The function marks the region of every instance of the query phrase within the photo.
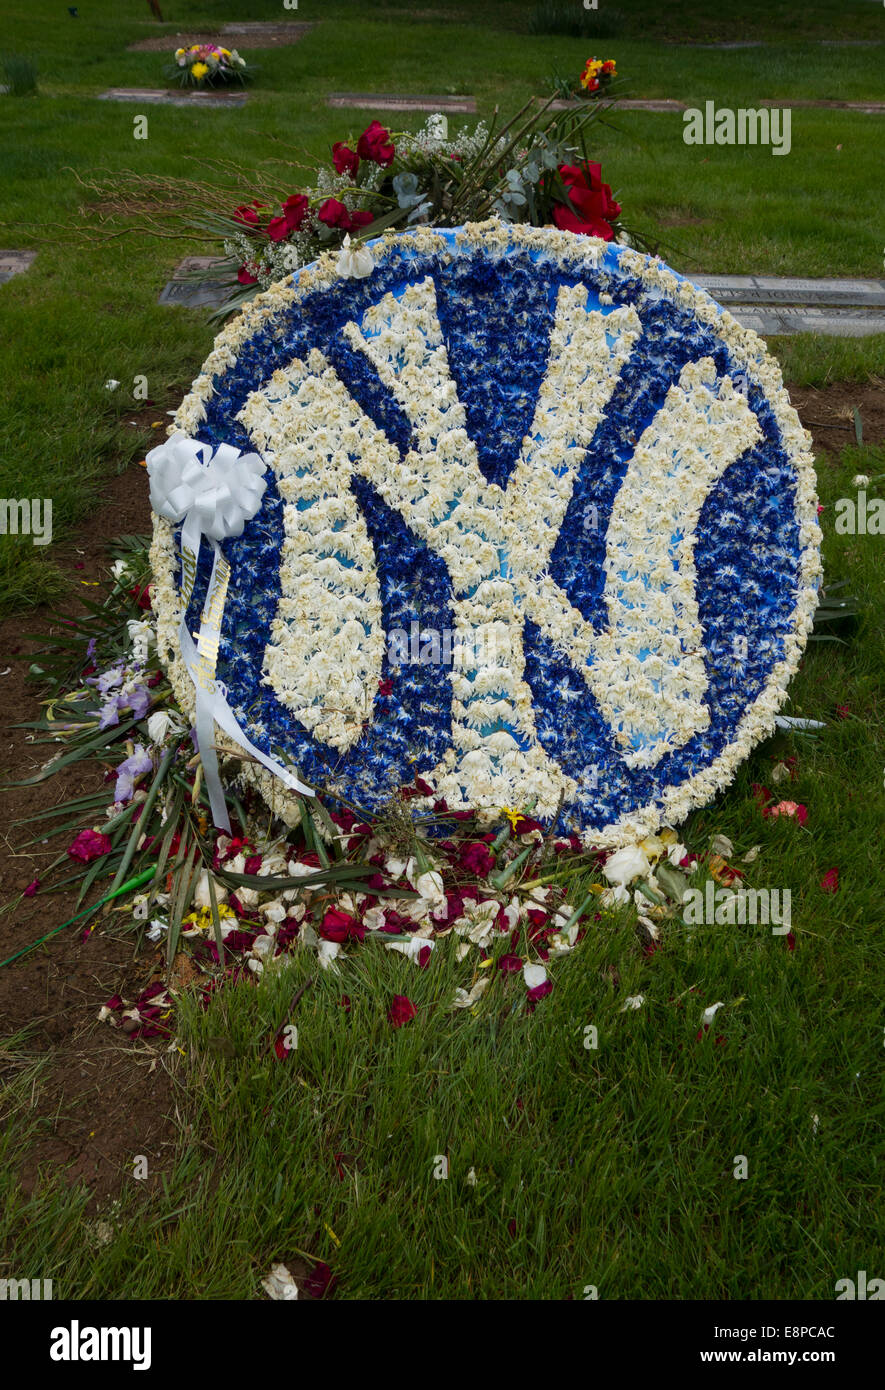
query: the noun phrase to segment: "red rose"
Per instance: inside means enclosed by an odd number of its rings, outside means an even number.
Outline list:
[[[40,881],[35,877],[25,888],[23,891],[24,897],[34,897],[38,891],[40,886]]]
[[[553,983],[548,979],[537,986],[527,989],[527,1000],[534,1003],[549,994],[553,988]]]
[[[83,829],[68,848],[67,852],[70,857],[83,863],[89,863],[94,860],[110,853],[113,847],[110,837],[106,835],[91,829]]]
[[[351,937],[360,940],[364,940],[366,929],[351,914],[337,909],[328,909],[325,914],[320,929],[320,935],[330,941],[342,943]]]
[[[373,120],[360,137],[357,146],[357,153],[360,158],[365,159],[383,166],[389,165],[394,160],[395,150],[393,144],[389,142],[389,131],[382,126],[377,120]]]
[[[828,870],[821,879],[820,887],[827,893],[835,894],[839,888],[839,868],[835,867]]]
[[[282,213],[290,230],[297,230],[302,224],[307,213],[309,204],[306,196],[301,194],[292,194],[282,205]]]
[[[534,831],[543,829],[540,823],[534,819],[520,815],[517,819],[513,827],[513,832],[514,836],[520,836],[532,833]]]
[[[259,225],[260,219],[257,210],[265,209],[266,205],[254,199],[251,204],[241,205],[234,210],[233,220],[248,230]]]
[[[400,1027],[415,1017],[417,1012],[412,1002],[405,995],[394,995],[392,1003],[387,1014],[388,1020],[393,1027]]]
[[[139,609],[146,611],[151,609],[151,595],[150,591],[152,587],[152,583],[147,583],[143,587],[137,585],[132,587],[128,591],[129,596],[135,600]]]
[[[375,214],[368,210],[356,210],[350,214],[350,225],[344,230],[353,231],[361,227],[369,225],[375,218]]]
[[[321,204],[317,214],[320,221],[331,227],[344,227],[349,218],[347,210],[343,203],[330,197]]]
[[[579,234],[598,236],[607,241],[612,239],[614,232],[609,222],[619,216],[621,209],[612,196],[610,186],[601,182],[601,165],[592,161],[584,161],[581,166],[560,165],[559,173],[569,194],[570,204],[556,204],[553,209],[553,220],[557,227]]]
[[[237,275],[238,282],[244,286],[249,286],[257,283],[257,277],[251,274],[244,263],[239,267]]]
[[[459,865],[463,870],[480,878],[486,878],[495,866],[495,858],[489,851],[486,845],[480,842],[473,842],[464,847],[459,854]]]
[[[308,209],[308,199],[303,195],[292,195],[283,203],[281,215],[271,220],[267,228],[267,235],[273,242],[280,242],[285,240],[293,230],[297,230],[302,225]]]
[[[333,1274],[329,1266],[321,1261],[316,1263],[310,1274],[303,1279],[302,1286],[302,1291],[315,1300],[320,1300],[332,1294],[338,1282],[338,1277]]]
[[[320,207],[317,214],[320,221],[331,227],[336,227],[346,232],[355,231],[358,227],[367,225],[374,220],[374,214],[368,211],[357,211],[350,213],[343,203],[333,198],[327,198]]]
[[[356,152],[342,142],[335,142],[332,147],[332,155],[334,167],[339,174],[347,173],[352,177],[356,176],[359,164],[359,158]]]

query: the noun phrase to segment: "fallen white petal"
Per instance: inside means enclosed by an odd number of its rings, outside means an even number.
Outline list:
[[[644,1000],[644,995],[640,994],[635,996],[630,996],[626,998],[620,1012],[624,1012],[630,1010],[637,1010],[642,1007]]]
[[[269,1275],[261,1281],[262,1286],[272,1300],[281,1301],[295,1301],[298,1297],[298,1289],[293,1276],[283,1264],[279,1263],[271,1267]]]

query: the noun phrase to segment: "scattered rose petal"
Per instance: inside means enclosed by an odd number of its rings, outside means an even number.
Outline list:
[[[416,1016],[417,1011],[414,1005],[408,997],[403,995],[394,995],[387,1016],[388,1020],[393,1027],[401,1027]]]

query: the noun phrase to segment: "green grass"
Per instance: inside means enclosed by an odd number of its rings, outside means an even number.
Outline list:
[[[30,1197],[14,1181],[36,1130],[28,1103],[41,1078],[24,1039],[8,1044],[0,1103],[0,1253],[3,1274],[54,1279],[56,1297],[254,1297],[270,1264],[305,1251],[334,1265],[344,1298],[580,1298],[589,1283],[605,1298],[833,1298],[835,1280],[881,1264],[882,1096],[880,847],[884,737],[881,538],[834,536],[833,507],[856,473],[885,471],[883,449],[853,446],[819,463],[827,578],[849,579],[862,615],[847,645],[813,644],[793,685],[789,712],[828,721],[818,740],[779,737],[760,748],[717,804],[692,817],[683,834],[698,848],[717,830],[732,836],[738,856],[759,843],[752,884],[792,890],[796,951],[762,928],[674,929],[651,959],[643,955],[629,917],[601,919],[572,956],[553,964],[554,993],[526,1016],[520,985],[497,978],[474,1014],[446,1011],[455,979],[450,940],[440,944],[426,973],[368,941],[335,976],[321,975],[298,1004],[299,1049],[285,1065],[263,1054],[311,966],[299,956],[282,975],[183,1010],[179,1053],[161,1054],[178,1082],[177,1104],[188,1123],[167,1187],[148,1196],[134,1180],[113,1217],[115,1239],[97,1247],[84,1191],[47,1172]],[[109,473],[142,453],[157,433],[133,427],[132,377],[146,374],[158,421],[180,398],[212,340],[201,313],[160,308],[154,300],[175,261],[198,246],[126,238],[92,245],[74,170],[139,168],[180,174],[221,153],[242,163],[245,193],[267,159],[294,146],[317,158],[363,115],[323,108],[329,89],[473,91],[483,112],[516,105],[556,70],[579,70],[588,52],[584,40],[527,34],[532,4],[433,3],[434,19],[399,4],[300,6],[297,18],[324,21],[301,45],[259,54],[262,72],[244,112],[149,109],[150,140],[132,141],[133,107],[97,103],[90,95],[109,85],[160,85],[163,54],[126,54],[126,43],[153,31],[143,5],[80,4],[81,20],[64,23],[49,4],[14,0],[9,42],[39,63],[41,95],[0,105],[0,239],[41,250],[30,273],[2,287],[0,492],[53,496],[57,530],[84,520]],[[632,221],[667,238],[666,258],[685,271],[882,275],[880,119],[836,111],[794,112],[792,154],[683,146],[679,118],[622,115],[598,151]],[[678,0],[666,6],[618,0],[626,30],[611,46],[634,94],[751,106],[762,96],[880,96],[881,49],[820,47],[818,38],[877,38],[882,14],[872,3],[791,5]],[[883,373],[885,341],[803,337],[776,342],[789,379],[813,386]],[[0,551],[0,601],[16,608],[61,591],[50,556],[6,539]],[[751,783],[769,781],[775,755],[797,754],[800,777],[783,794],[808,804],[808,825],[759,817]],[[664,46],[658,40],[730,38],[783,40],[775,49],[718,53]],[[391,993],[408,993],[420,1010],[415,1023],[392,1031],[384,1016]],[[218,20],[221,6],[179,3],[167,30]],[[281,19],[276,2],[242,0],[237,17]],[[712,1036],[696,1039],[703,1006],[723,999]],[[819,878],[838,864],[840,894],[824,895]],[[432,1178],[435,1155],[449,1155],[449,1179]],[[585,1024],[599,1029],[599,1050],[583,1048]],[[642,993],[643,1009],[621,1013],[625,997]],[[747,1180],[732,1177],[738,1154],[748,1158]]]

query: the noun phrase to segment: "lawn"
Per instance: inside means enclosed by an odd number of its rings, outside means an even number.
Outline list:
[[[174,1046],[157,1048],[156,1065],[168,1071],[181,1124],[164,1174],[146,1185],[122,1176],[118,1193],[98,1209],[51,1164],[38,1182],[17,1183],[30,1151],[53,1130],[34,1106],[50,1063],[33,1029],[9,1038],[0,1018],[0,1269],[54,1279],[58,1298],[253,1298],[274,1260],[326,1260],[340,1279],[338,1298],[583,1299],[591,1285],[603,1299],[832,1299],[836,1279],[882,1268],[882,914],[879,878],[885,740],[882,538],[836,535],[830,518],[857,473],[885,474],[885,447],[870,437],[818,458],[827,581],[848,580],[860,617],[833,642],[811,643],[787,712],[825,722],[815,736],[782,733],[757,749],[730,789],[679,830],[689,848],[706,851],[715,833],[732,838],[736,863],[758,845],[752,881],[792,891],[792,937],[749,926],[675,929],[648,955],[631,911],[601,914],[572,955],[554,963],[554,992],[528,1013],[521,982],[499,973],[475,1010],[448,1009],[457,973],[450,937],[425,972],[367,940],[334,975],[310,970],[304,954],[257,986],[227,989],[205,1009],[185,997]],[[157,306],[156,297],[176,261],[201,246],[129,233],[89,202],[77,178],[100,168],[210,177],[217,156],[241,165],[243,195],[280,176],[274,158],[320,157],[374,113],[326,109],[328,91],[473,93],[481,116],[513,108],[596,51],[615,54],[630,95],[750,107],[768,98],[881,99],[882,9],[870,3],[767,3],[620,3],[623,31],[600,40],[530,33],[531,3],[434,3],[423,18],[388,0],[377,6],[302,1],[294,19],[320,22],[298,45],[257,54],[262,69],[244,111],[149,108],[149,140],[132,140],[134,107],[95,100],[106,86],[160,86],[163,54],[127,52],[127,44],[156,31],[145,4],[83,0],[76,21],[45,0],[11,0],[8,45],[38,63],[39,94],[0,100],[0,242],[40,250],[32,270],[0,288],[0,492],[52,497],[58,536],[84,524],[106,480],[150,447],[207,353],[213,333],[201,312]],[[598,154],[630,221],[662,240],[662,255],[680,271],[882,276],[882,116],[805,108],[793,112],[792,152],[684,145],[680,116],[620,113],[599,136]],[[857,341],[806,337],[773,344],[796,385],[875,381],[885,375],[885,336]],[[7,613],[71,595],[68,582],[44,550],[4,538],[0,554],[0,603]],[[808,820],[763,819],[753,790],[784,757],[797,759],[786,795],[808,806]],[[224,5],[169,0],[166,31],[222,22]],[[298,1049],[281,1063],[271,1045],[300,987]],[[384,1016],[392,993],[409,993],[419,1015],[395,1031]],[[244,0],[236,18],[281,20],[273,0]],[[684,42],[764,40],[766,48],[710,52]],[[131,398],[134,376],[148,376],[150,409]],[[702,1010],[722,1001],[713,1028],[702,1030]],[[820,883],[833,866],[840,870],[836,895]]]

